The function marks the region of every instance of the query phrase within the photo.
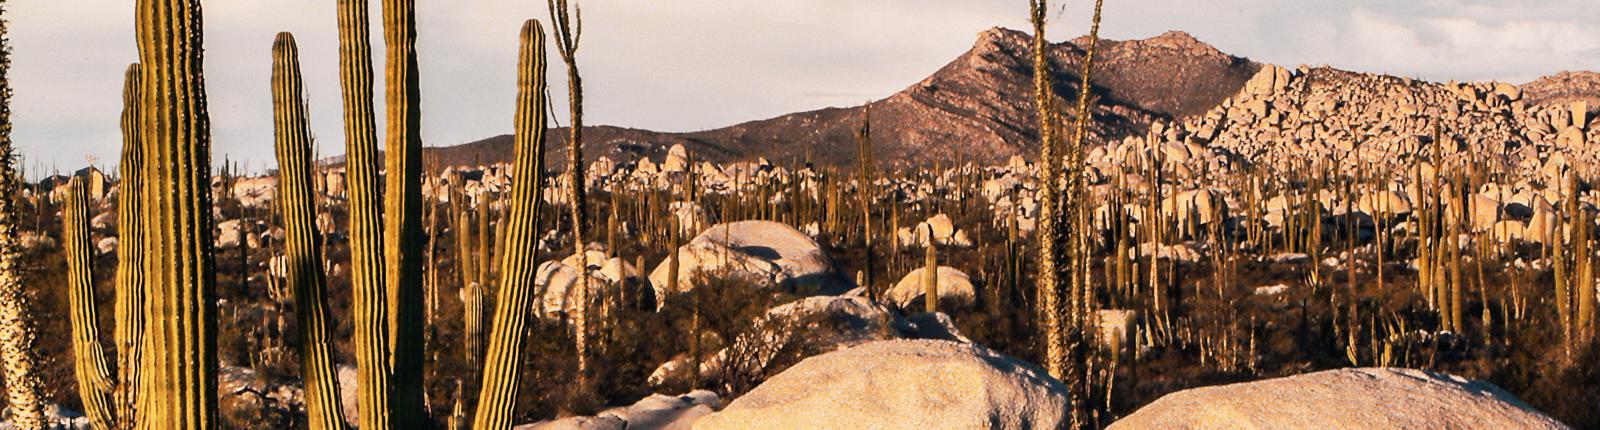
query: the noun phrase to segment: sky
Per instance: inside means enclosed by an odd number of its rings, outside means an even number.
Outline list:
[[[1015,0],[574,0],[583,10],[585,28],[577,59],[585,81],[586,123],[672,131],[696,131],[829,106],[849,106],[888,96],[926,77],[970,48],[978,33],[993,26],[1026,29],[1027,1]],[[1308,64],[1437,80],[1497,80],[1520,83],[1565,70],[1600,70],[1600,8],[1591,0],[1143,0],[1106,2],[1101,34],[1110,39],[1144,38],[1180,29],[1231,54],[1290,67]],[[74,169],[89,163],[113,168],[118,157],[122,77],[126,65],[136,60],[132,0],[31,0],[10,2],[14,135],[30,174]],[[205,69],[215,159],[230,158],[255,171],[273,166],[269,47],[278,31],[292,31],[298,40],[313,129],[324,157],[343,152],[334,0],[225,0],[204,2]],[[518,30],[525,19],[548,19],[545,3],[538,0],[417,0],[423,138],[427,146],[449,146],[511,131]],[[1048,39],[1059,41],[1087,33],[1092,1],[1052,2]],[[382,118],[382,54],[378,0],[371,4],[380,131]],[[559,61],[551,57],[553,97],[566,99]],[[565,105],[559,102],[552,116],[565,123]]]

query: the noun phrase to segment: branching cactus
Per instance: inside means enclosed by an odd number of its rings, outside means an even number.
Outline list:
[[[78,391],[87,416],[96,428],[113,428],[116,416],[113,393],[115,385],[112,366],[102,346],[96,324],[99,315],[95,297],[95,283],[92,271],[93,247],[90,231],[90,205],[81,177],[73,177],[69,183],[63,215],[63,244],[68,270],[68,296],[70,304],[69,318],[71,325]]]
[[[537,252],[539,236],[539,211],[542,205],[543,160],[545,148],[546,100],[545,32],[536,20],[525,21],[521,31],[517,87],[514,181],[502,251],[499,289],[488,352],[485,358],[479,397],[472,428],[480,430],[505,430],[511,428],[522,369],[521,357],[527,343],[527,319],[535,291]]]
[[[146,208],[149,213],[145,271],[152,275],[145,310],[145,320],[163,322],[148,326],[144,341],[146,356],[142,357],[140,425],[173,429],[211,429],[217,426],[216,290],[210,174],[210,140],[203,67],[201,5],[199,0],[160,1],[142,0],[137,3],[139,54],[144,73],[142,100],[143,142],[146,148]]]
[[[385,269],[380,177],[374,108],[373,72],[369,34],[367,0],[338,0],[339,64],[341,80],[346,148],[346,172],[351,260],[353,344],[358,367],[357,382],[358,390],[359,427],[365,429],[391,429],[389,409],[389,340],[386,273]]]
[[[330,316],[322,254],[318,241],[320,234],[316,225],[316,192],[313,186],[314,165],[309,124],[299,66],[297,46],[291,33],[278,33],[273,46],[272,85],[276,150],[279,172],[277,197],[285,230],[286,277],[294,297],[300,340],[301,371],[304,383],[306,410],[310,428],[314,430],[344,429],[345,423],[340,403],[333,342],[329,334]]]
[[[22,285],[22,250],[20,242],[22,219],[17,198],[22,190],[19,175],[15,166],[17,156],[11,138],[12,125],[10,103],[12,92],[9,79],[10,59],[10,45],[8,36],[9,16],[4,0],[0,0],[0,360],[4,360],[4,374],[7,404],[10,411],[12,424],[21,430],[45,429],[44,406],[39,375],[39,363],[35,346],[36,334],[35,323],[32,319],[32,298]]]
[[[548,0],[557,49],[567,69],[570,122],[568,129],[568,157],[567,176],[570,184],[568,201],[572,223],[571,228],[578,272],[574,327],[579,383],[586,386],[589,366],[588,354],[589,346],[589,306],[592,300],[589,296],[589,264],[586,251],[586,237],[587,202],[585,196],[585,180],[583,158],[583,88],[576,57],[582,32],[581,8],[575,16],[569,9],[569,0]],[[580,386],[580,391],[588,388]]]

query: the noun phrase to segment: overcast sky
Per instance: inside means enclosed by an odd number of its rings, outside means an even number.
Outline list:
[[[927,76],[969,48],[977,33],[992,26],[1025,28],[1027,2],[1020,0],[577,0],[583,7],[586,27],[579,58],[586,85],[588,123],[673,131],[702,130],[814,108],[852,105],[891,94]],[[1519,83],[1563,70],[1600,70],[1600,9],[1593,0],[1417,0],[1334,1],[1324,0],[1107,0],[1102,35],[1115,39],[1144,38],[1177,28],[1232,54],[1288,66],[1311,64],[1440,80],[1502,80]],[[29,0],[11,2],[15,136],[30,169],[75,168],[94,158],[103,166],[115,165],[120,141],[118,128],[122,71],[136,59],[131,0]],[[298,38],[314,128],[324,156],[342,153],[334,0],[225,0],[205,3],[206,74],[216,156],[248,161],[255,170],[271,165],[270,48],[275,32],[292,31]],[[508,132],[511,128],[517,34],[523,19],[547,17],[543,0],[418,0],[424,140],[430,146],[453,145]],[[1092,2],[1074,0],[1052,13],[1050,40],[1063,40],[1086,32]],[[372,0],[374,43],[380,43],[377,0]],[[382,71],[381,44],[374,65]]]

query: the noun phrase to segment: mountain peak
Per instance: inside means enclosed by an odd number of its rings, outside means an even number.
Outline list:
[[[1185,45],[1202,45],[1206,44],[1185,31],[1177,30],[1170,30],[1148,40],[1155,41],[1160,41],[1164,43],[1180,44]]]
[[[974,49],[980,49],[987,46],[1010,43],[1025,42],[1031,40],[1031,34],[1016,30],[998,26],[979,32],[974,44]]]

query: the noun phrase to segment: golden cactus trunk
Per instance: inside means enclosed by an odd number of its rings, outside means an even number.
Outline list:
[[[116,273],[115,340],[118,352],[117,407],[119,414],[118,428],[129,429],[134,428],[137,405],[136,389],[138,385],[140,360],[144,350],[139,346],[146,326],[141,312],[145,302],[146,286],[144,267],[145,227],[143,199],[144,158],[140,135],[141,131],[139,113],[142,71],[138,64],[131,64],[125,73],[124,104],[122,119],[123,146],[120,167],[121,177],[117,201],[118,261]]]
[[[272,84],[276,150],[279,172],[277,197],[286,235],[285,246],[287,281],[294,296],[297,324],[300,334],[300,354],[308,427],[314,430],[344,429],[346,424],[340,405],[333,342],[329,334],[330,312],[318,229],[316,225],[317,208],[313,177],[316,173],[312,154],[311,137],[296,44],[291,33],[279,33],[273,45]]]
[[[421,428],[426,414],[423,390],[423,308],[424,294],[422,280],[423,248],[421,176],[420,89],[415,42],[417,34],[413,0],[384,0],[382,13],[386,55],[386,123],[384,235],[386,270],[391,389],[390,412],[394,428]]]
[[[94,249],[91,237],[89,219],[91,215],[90,202],[85,192],[82,177],[73,177],[69,183],[63,215],[63,246],[68,269],[68,293],[75,368],[79,396],[83,404],[85,414],[95,428],[109,429],[115,425],[116,415],[113,393],[115,388],[112,365],[103,348],[96,324],[99,313],[96,301],[92,262]]]
[[[346,147],[346,173],[351,261],[353,343],[357,364],[359,427],[365,429],[390,429],[390,363],[386,273],[384,256],[383,213],[373,95],[373,73],[367,0],[338,0],[339,64]]]
[[[529,20],[522,26],[517,89],[514,181],[502,251],[499,290],[488,352],[484,359],[481,387],[472,428],[482,430],[503,430],[510,429],[523,366],[520,359],[527,344],[527,312],[534,298],[539,228],[539,213],[543,199],[542,192],[546,113],[546,99],[544,31],[537,21]]]
[[[199,0],[140,0],[136,10],[140,61],[145,73],[142,96],[143,142],[146,148],[146,207],[149,221],[145,270],[150,277],[145,319],[164,323],[149,325],[143,344],[147,354],[142,361],[140,427],[174,429],[211,429],[217,427],[216,299],[210,178],[210,140],[203,67],[201,4]]]

